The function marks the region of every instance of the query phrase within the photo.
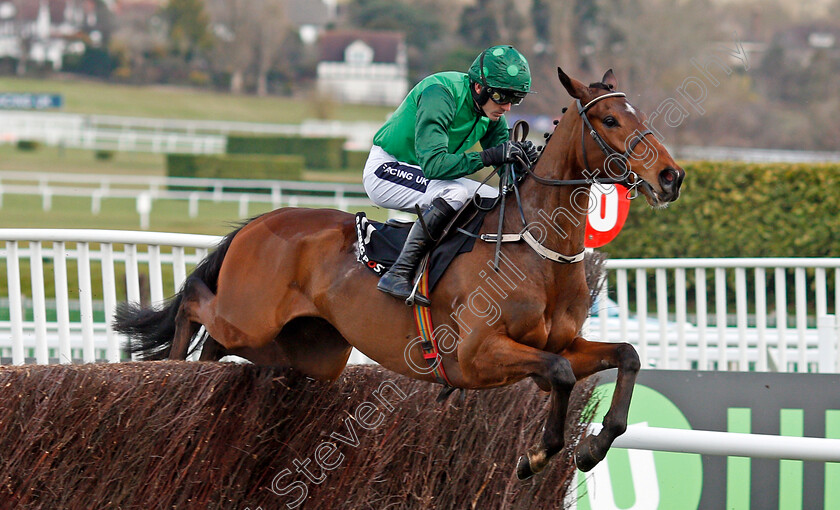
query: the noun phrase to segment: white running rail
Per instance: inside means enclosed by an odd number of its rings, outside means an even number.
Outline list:
[[[225,202],[238,204],[239,218],[249,217],[250,203],[269,204],[273,210],[283,206],[334,207],[343,211],[372,205],[361,184],[245,179],[223,179],[104,175],[0,171],[0,208],[2,208],[4,194],[40,196],[43,211],[51,211],[53,196],[81,197],[90,199],[92,215],[100,214],[103,199],[118,198],[135,200],[141,229],[147,229],[154,200],[179,200],[188,202],[188,215],[193,218],[198,216],[200,203],[214,203]],[[196,192],[195,188],[206,190]]]
[[[616,259],[607,261],[607,280],[594,316],[585,327],[588,338],[634,343],[645,366],[663,368],[840,373],[835,315],[840,289],[840,259]],[[146,232],[95,230],[0,229],[0,268],[5,267],[5,275],[0,274],[0,312],[0,356],[9,357],[12,363],[84,360],[120,361],[120,339],[110,329],[109,322],[118,301],[158,303],[178,291],[189,272],[221,239],[216,236]],[[610,307],[608,297],[618,302]]]
[[[726,456],[738,456],[756,458],[784,459],[823,462],[840,462],[840,439],[809,437],[800,437],[726,432],[702,430],[687,430],[653,427],[640,424],[628,426],[626,432],[614,440],[613,447],[633,449]],[[602,429],[602,424],[592,422],[589,426],[589,433],[596,434]]]
[[[702,259],[687,258],[683,259],[619,259],[607,261],[608,276],[599,303],[614,301],[614,307],[598,305],[587,332],[591,338],[631,342],[637,347],[643,366],[663,368],[816,372],[840,372],[837,344],[837,304],[840,299],[840,258],[728,258]]]
[[[216,121],[185,120],[42,112],[5,111],[0,119],[0,142],[15,142],[19,140],[37,140],[48,145],[82,149],[164,153],[190,153],[209,154],[225,152],[228,134],[286,135],[310,137],[341,137],[347,140],[345,148],[352,150],[369,150],[375,134],[382,122],[349,122],[308,119],[299,124],[282,124]]]

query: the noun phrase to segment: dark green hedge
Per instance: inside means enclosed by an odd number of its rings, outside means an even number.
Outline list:
[[[351,170],[358,170],[360,175],[361,175],[369,155],[369,151],[345,151],[343,153],[343,168]]]
[[[198,155],[168,154],[167,159],[167,176],[174,177],[222,178],[253,179],[301,180],[304,164],[304,158],[300,156],[237,155]]]
[[[17,143],[17,149],[23,151],[33,151],[37,150],[40,146],[40,142],[32,140],[19,140]]]
[[[236,135],[228,136],[227,150],[228,154],[264,154],[287,155],[300,155],[304,157],[306,167],[316,169],[334,169],[343,167],[343,147],[346,140],[342,138],[306,137],[274,135],[270,136]]]
[[[756,164],[725,162],[698,162],[684,164],[686,175],[680,199],[663,210],[652,210],[641,197],[632,204],[628,219],[619,236],[602,249],[612,258],[731,257],[830,257],[840,255],[840,164]]]

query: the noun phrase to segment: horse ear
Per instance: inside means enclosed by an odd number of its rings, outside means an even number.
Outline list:
[[[584,84],[570,77],[558,66],[558,76],[565,89],[573,98],[582,99],[586,93],[588,89]]]
[[[617,87],[617,80],[614,74],[612,69],[609,69],[604,75],[601,82],[607,85],[611,90],[615,90]]]

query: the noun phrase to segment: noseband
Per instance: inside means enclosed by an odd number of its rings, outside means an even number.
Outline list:
[[[525,241],[542,257],[563,264],[572,264],[584,260],[584,250],[574,255],[566,255],[546,248],[530,234],[519,194],[517,179],[511,165],[506,165],[500,181],[500,193],[494,205],[489,208],[482,208],[477,202],[478,192],[472,197],[478,209],[490,210],[500,205],[498,230],[496,234],[488,234],[474,235],[462,229],[457,229],[463,233],[487,242],[496,242],[494,269],[499,270],[501,243]],[[624,153],[619,152],[611,147],[594,128],[587,116],[587,111],[598,101],[613,97],[627,97],[623,92],[612,92],[594,98],[584,106],[579,99],[575,101],[582,120],[581,143],[584,165],[584,175],[590,175],[588,160],[585,143],[586,128],[609,162],[617,159],[622,169],[622,175],[618,177],[605,177],[565,180],[548,179],[535,175],[527,161],[520,161],[521,165],[532,178],[538,183],[551,186],[576,186],[598,184],[622,184],[629,189],[628,194],[631,199],[637,196],[636,188],[644,182],[629,168],[627,161],[632,155],[633,150],[652,130],[647,130],[634,136]],[[515,194],[516,201],[525,231],[515,234],[502,234],[506,201],[502,198],[512,190]],[[512,139],[521,141],[527,137],[527,124],[519,120],[514,126],[512,132]],[[492,172],[482,184],[486,183],[492,175]]]
[[[547,179],[534,174],[529,165],[526,165],[526,170],[535,181],[541,184],[554,186],[604,184],[622,184],[632,191],[643,181],[629,167],[627,162],[632,155],[634,149],[647,135],[653,133],[649,129],[635,135],[628,145],[627,150],[623,153],[613,149],[593,127],[587,115],[588,110],[595,104],[604,99],[614,97],[626,97],[626,93],[618,92],[612,92],[597,97],[593,99],[584,106],[579,99],[576,99],[577,110],[582,120],[581,129],[581,146],[584,162],[584,175],[593,175],[589,168],[585,139],[587,128],[590,135],[606,157],[606,161],[616,161],[620,166],[622,172],[619,177],[603,177],[565,180]]]

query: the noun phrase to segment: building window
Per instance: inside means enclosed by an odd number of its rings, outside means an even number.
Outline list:
[[[373,49],[362,41],[358,40],[350,44],[345,51],[345,60],[348,64],[357,65],[366,65],[373,62]]]

